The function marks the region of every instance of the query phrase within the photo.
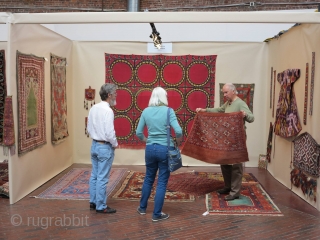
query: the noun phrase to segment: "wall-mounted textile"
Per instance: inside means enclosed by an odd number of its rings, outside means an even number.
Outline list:
[[[182,154],[189,156],[208,163],[219,164],[231,164],[249,161],[246,143],[246,135],[243,120],[243,116],[241,112],[231,113],[205,113],[198,113],[195,118],[193,126],[189,135],[182,149]]]
[[[44,83],[45,82],[44,75],[44,58],[39,57],[32,55],[23,54],[17,51],[17,81],[18,89],[17,87],[18,113],[18,155],[28,152],[45,144],[46,144],[45,113]]]
[[[273,125],[270,121],[269,132],[267,144],[267,151],[266,160],[269,162],[271,162],[271,158],[272,146],[273,130]]]
[[[270,109],[272,109],[272,101],[273,103],[272,95],[272,91],[273,81],[272,83],[273,79],[273,67],[271,67],[271,73],[270,88]]]
[[[9,150],[12,156],[15,152],[15,137],[14,122],[13,109],[12,96],[7,96],[5,99],[4,113],[3,128],[3,149],[4,155],[9,156]]]
[[[310,95],[310,102],[309,111],[309,115],[312,115],[313,113],[313,101],[314,89],[314,85],[315,69],[315,52],[312,52],[312,59],[311,74]]]
[[[239,84],[233,83],[233,84],[236,88],[238,93],[238,97],[245,101],[252,113],[253,111],[253,104],[254,90],[255,84]],[[227,101],[226,97],[225,99],[221,90],[220,93],[220,106],[224,104],[223,103]],[[225,84],[226,83],[220,83],[220,89],[222,89]]]
[[[67,116],[67,108],[66,85],[66,59],[52,54],[50,55],[51,83],[51,140],[53,144],[57,144],[65,140],[69,135],[68,131]]]
[[[300,69],[288,69],[278,74],[277,79],[281,86],[277,108],[276,114],[276,118],[274,128],[275,134],[287,138],[292,137],[298,135],[302,128],[299,117],[298,112],[294,90],[293,86],[295,82],[299,79],[300,75]]]
[[[200,107],[205,108],[214,106],[215,72],[216,55],[202,56],[187,55],[183,56],[143,55],[127,55],[105,54],[106,72],[106,83],[114,83],[118,85],[117,96],[117,105],[113,107],[115,114],[115,130],[120,146],[127,148],[142,148],[146,145],[135,136],[135,131],[142,111],[147,107],[153,88],[157,86],[161,86],[167,90],[169,106],[175,110],[179,123],[183,129],[185,137],[190,130],[195,116],[195,108]],[[143,132],[147,137],[147,129]]]
[[[3,126],[4,110],[5,98],[7,93],[6,86],[6,76],[5,72],[6,68],[5,61],[5,52],[4,50],[0,50],[0,145],[3,144]]]
[[[291,183],[298,188],[301,188],[302,191],[305,196],[309,198],[314,200],[314,202],[316,202],[317,188],[317,180],[309,177],[300,170],[296,168],[295,168],[290,172]]]
[[[272,117],[274,117],[275,102],[275,90],[276,76],[276,70],[274,70],[274,77],[273,92],[273,98],[272,113]]]
[[[293,140],[294,146],[293,166],[297,168],[307,174],[314,177],[319,177],[320,175],[320,146],[313,138],[309,133],[305,132]]]
[[[304,106],[303,121],[304,125],[306,125],[307,121],[307,111],[308,95],[308,63],[306,63],[306,68],[305,83],[305,91],[304,102]]]

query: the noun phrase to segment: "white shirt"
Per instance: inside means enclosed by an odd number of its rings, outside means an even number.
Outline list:
[[[109,103],[104,101],[99,102],[101,103],[96,104],[90,109],[88,117],[87,130],[90,135],[91,138],[98,141],[103,141],[110,142],[113,147],[117,147],[118,143],[116,138],[114,126],[114,115],[113,111],[110,107]]]

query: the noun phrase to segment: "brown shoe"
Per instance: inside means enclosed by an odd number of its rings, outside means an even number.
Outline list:
[[[108,207],[102,210],[96,210],[97,213],[108,213],[106,214],[116,213],[116,209],[113,209],[108,206],[106,206]]]
[[[235,199],[239,199],[239,196],[227,195],[225,198],[226,201],[231,201]]]

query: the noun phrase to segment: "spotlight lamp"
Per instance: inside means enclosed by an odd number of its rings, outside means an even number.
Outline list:
[[[152,30],[152,34],[151,32],[150,38],[152,38],[153,42],[155,47],[159,49],[161,48],[162,41],[161,40],[160,33],[157,31],[155,26],[154,23],[150,23]]]

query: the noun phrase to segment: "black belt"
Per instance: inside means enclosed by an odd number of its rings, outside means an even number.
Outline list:
[[[103,144],[112,144],[109,142],[101,140],[97,140],[93,139],[93,141]]]

